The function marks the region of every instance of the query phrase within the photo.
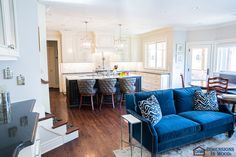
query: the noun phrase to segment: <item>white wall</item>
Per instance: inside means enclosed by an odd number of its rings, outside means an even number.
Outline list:
[[[174,31],[173,34],[173,48],[172,53],[173,51],[172,66],[172,74],[171,78],[172,82],[172,88],[178,88],[182,87],[182,84],[180,74],[182,73],[185,77],[184,71],[185,73],[185,55],[186,51],[185,47],[186,43],[186,31]],[[183,45],[184,48],[183,51],[179,52],[177,50],[177,45],[179,44]]]
[[[41,78],[46,81],[48,81],[48,70],[47,53],[46,36],[46,14],[46,10],[45,5],[38,3],[38,25],[40,36],[40,66]],[[44,107],[46,112],[50,113],[51,109],[50,108],[49,91],[49,85],[47,84],[41,84],[41,102]]]
[[[199,29],[191,30],[187,32],[187,41],[190,42],[208,41],[215,41],[227,39],[231,39],[236,38],[236,24],[233,25],[213,27],[208,27]]]
[[[38,45],[38,33],[37,1],[35,0],[16,0],[16,14],[18,21],[17,25],[18,29],[18,33],[20,57],[17,61],[0,61],[0,70],[1,74],[0,79],[0,85],[6,86],[9,92],[10,91],[12,103],[13,102],[29,99],[36,99],[39,105],[41,101],[41,90],[40,75],[41,77],[40,70],[40,57]],[[2,69],[6,68],[6,66],[10,66],[14,73],[14,78],[9,80],[3,79],[3,74]],[[25,77],[26,81],[24,86],[20,86],[16,85],[16,76],[21,74]]]

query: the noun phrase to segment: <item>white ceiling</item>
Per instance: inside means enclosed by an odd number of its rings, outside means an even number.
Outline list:
[[[71,30],[84,31],[85,27],[82,21],[88,20],[88,30],[98,32],[108,32],[113,33],[117,32],[119,23],[123,24],[123,30],[130,34],[137,34],[146,32],[167,26],[176,27],[182,27],[187,28],[191,27],[206,26],[232,22],[236,21],[236,0],[40,0],[47,5],[47,12],[46,21],[48,30]]]

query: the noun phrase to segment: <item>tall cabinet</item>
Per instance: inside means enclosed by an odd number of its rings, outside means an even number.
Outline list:
[[[0,0],[0,60],[16,60],[19,56],[19,47],[17,39],[17,29],[16,24],[17,26],[16,14],[16,10],[15,1],[17,0]]]

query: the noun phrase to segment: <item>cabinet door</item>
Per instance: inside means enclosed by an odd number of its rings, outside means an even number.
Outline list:
[[[16,22],[15,9],[16,11],[15,4],[15,0],[0,0],[0,60],[16,60],[19,55],[18,52],[17,37]]]
[[[10,24],[10,41],[9,43],[11,47],[12,45],[12,48],[16,49],[17,47],[16,28],[16,21],[15,17],[16,19],[15,12],[15,0],[9,0],[9,11],[10,9],[9,13],[9,17],[10,19],[9,18]]]
[[[4,26],[3,11],[3,6],[1,0],[0,3],[0,45],[2,48],[5,44],[5,33]]]

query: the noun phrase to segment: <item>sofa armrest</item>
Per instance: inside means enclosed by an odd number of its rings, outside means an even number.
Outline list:
[[[156,131],[152,125],[150,121],[137,114],[137,113],[133,111],[128,109],[127,112],[129,114],[131,114],[138,119],[142,121],[142,126],[143,126],[142,130],[143,132],[142,139],[144,147],[145,147],[151,152],[155,154],[157,152],[158,148],[158,136]],[[136,138],[136,140],[140,141],[140,126],[141,128],[140,124],[136,124],[136,126],[134,126],[134,138]]]
[[[137,114],[137,113],[131,110],[127,110],[127,113],[131,114],[135,117],[141,121],[142,121],[144,127],[147,126],[148,126],[150,132],[152,136],[157,136],[157,134],[153,126],[152,126],[150,121]]]
[[[232,110],[231,112],[226,104],[219,104],[219,111],[222,112],[227,113],[233,115]]]

